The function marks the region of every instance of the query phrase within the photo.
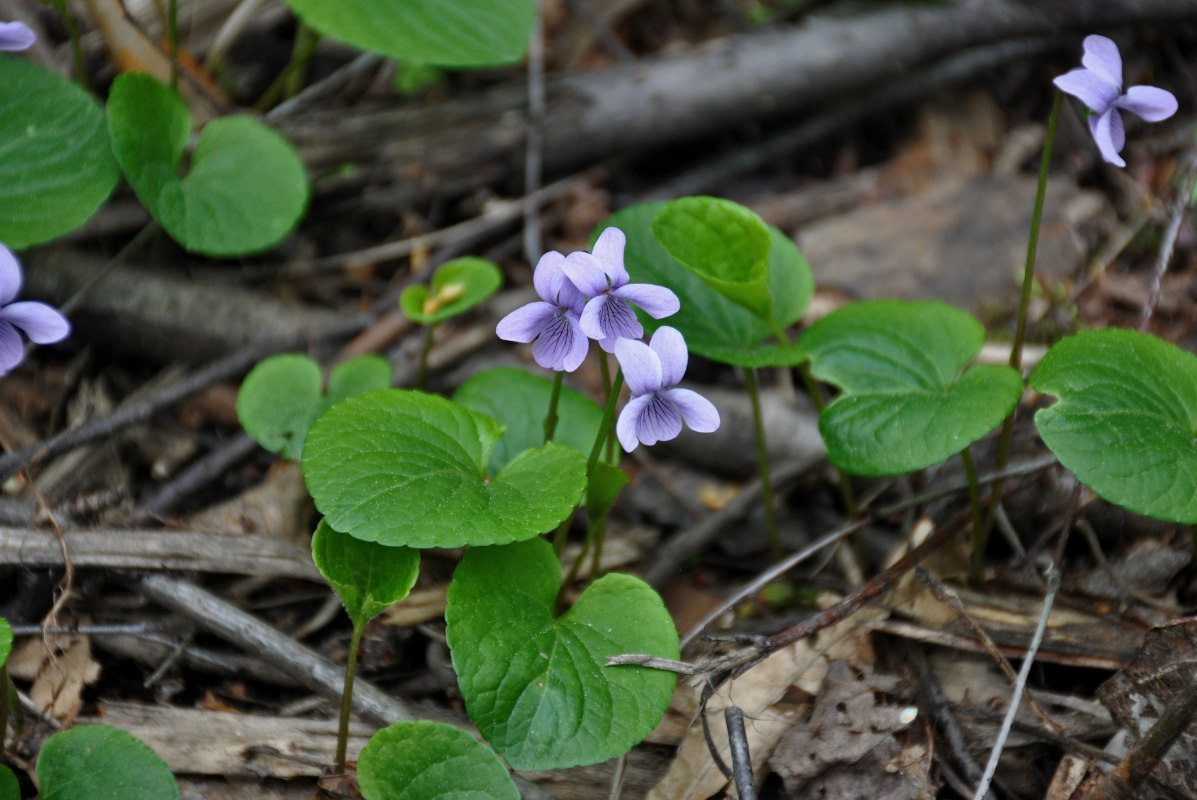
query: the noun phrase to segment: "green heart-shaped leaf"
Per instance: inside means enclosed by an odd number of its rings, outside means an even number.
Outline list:
[[[654,237],[672,257],[688,268],[719,293],[766,320],[770,317],[772,306],[768,276],[769,270],[770,236],[767,226],[754,212],[734,202],[714,197],[686,197],[666,204],[652,222]]]
[[[13,638],[12,630],[10,625],[5,618],[0,618],[0,669],[4,666],[12,648]]]
[[[179,794],[175,779],[165,762],[140,740],[125,731],[101,725],[77,726],[55,734],[43,746],[36,765],[41,800],[176,800]]]
[[[373,51],[395,58],[445,66],[479,66],[511,63],[519,60],[526,49],[536,14],[535,0],[355,0],[351,3],[332,0],[287,0],[288,5],[310,26],[323,33],[363,49]]]
[[[19,782],[15,774],[7,767],[0,765],[0,800],[21,800],[20,787]]]
[[[390,363],[378,356],[361,356],[342,363],[331,371],[327,396],[322,393],[321,367],[314,360],[298,354],[282,354],[265,359],[254,367],[246,377],[239,391],[236,406],[239,420],[247,432],[267,450],[280,453],[284,459],[298,460],[301,456],[307,432],[316,419],[335,404],[346,398],[387,387],[393,378]]]
[[[358,782],[365,800],[518,800],[520,794],[507,770],[493,751],[466,732],[446,724],[427,721],[405,721],[390,725],[374,734],[360,753],[357,770]]]
[[[638,316],[649,334],[664,323],[682,331],[690,351],[714,360],[743,367],[782,366],[799,364],[804,358],[797,347],[765,342],[774,335],[769,324],[759,316],[725,297],[672,257],[657,241],[652,230],[653,220],[666,204],[652,201],[628,207],[609,217],[594,231],[593,240],[607,227],[619,227],[626,234],[625,264],[633,282],[648,283],[669,287],[679,298],[682,307],[675,315],[658,321],[639,311]],[[783,328],[802,318],[813,295],[814,285],[809,266],[788,236],[769,226],[770,242],[768,275],[772,304],[770,315]]]
[[[419,551],[410,548],[389,546],[362,540],[334,529],[323,519],[312,538],[312,552],[315,565],[337,593],[354,623],[359,626],[407,596],[417,579],[419,567]]]
[[[1058,403],[1035,413],[1035,424],[1043,440],[1068,469],[1103,498],[1150,517],[1190,524],[1197,523],[1197,357],[1152,335],[1125,330],[1109,329],[1082,333],[1063,339],[1052,346],[1030,376],[1030,383],[1038,392],[1058,396]]]
[[[974,317],[945,303],[883,300],[857,303],[843,307],[810,327],[798,345],[810,357],[813,376],[842,388],[842,394],[826,407],[818,422],[831,463],[849,472],[869,476],[893,475],[911,472],[947,459],[992,430],[1012,411],[1023,391],[1019,374],[1008,366],[980,365],[965,369],[984,345],[984,329]]]
[[[370,393],[346,400],[325,413],[310,430],[303,454],[303,473],[316,505],[333,527],[370,542],[413,547],[451,547],[505,543],[529,538],[550,530],[572,513],[585,488],[585,458],[574,449],[554,443],[519,454],[492,479],[485,474],[490,452],[504,431],[501,423],[444,398],[415,391],[390,390]]]
[[[521,452],[542,446],[544,439],[544,419],[547,413],[552,389],[552,380],[517,368],[499,367],[477,373],[460,385],[452,397],[456,401],[505,425],[505,432],[492,451],[487,471],[493,475]],[[596,439],[604,410],[584,395],[567,387],[562,387],[558,403],[558,421],[554,441],[573,448],[582,454],[588,456]]]
[[[431,294],[428,287],[419,284],[408,287],[400,296],[400,306],[404,313],[415,322],[425,325],[435,324],[464,313],[476,306],[494,294],[502,283],[502,274],[498,267],[488,260],[474,257],[461,257],[445,263],[436,270],[431,279]]]
[[[646,653],[675,660],[678,656],[678,637],[672,621],[658,595],[642,580],[623,574],[608,574],[588,587],[572,610],[555,619],[552,607],[561,582],[561,570],[549,542],[535,539],[507,546],[470,549],[456,569],[448,593],[446,633],[467,710],[478,729],[515,770],[550,769],[601,762],[629,751],[661,721],[676,681],[672,673],[635,666],[605,667],[608,657],[626,653]]]
[[[120,172],[109,145],[103,111],[91,95],[59,74],[27,61],[0,56],[0,241],[17,250],[53,239],[83,225],[107,198],[119,180]]]
[[[113,82],[108,99],[108,127],[114,153],[139,199],[167,232],[187,250],[211,256],[236,256],[260,251],[275,245],[295,227],[306,209],[309,188],[306,171],[294,148],[279,133],[248,116],[225,117],[207,124],[199,136],[186,176],[180,176],[184,155],[192,130],[192,119],[179,95],[147,74],[123,73]]]

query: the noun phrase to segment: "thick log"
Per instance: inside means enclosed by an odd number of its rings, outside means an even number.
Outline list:
[[[870,87],[905,76],[961,51],[1028,37],[1054,37],[1066,32],[1089,33],[1115,26],[1197,18],[1197,0],[963,0],[949,6],[898,4],[871,14],[813,17],[800,26],[731,36],[692,49],[587,72],[558,76],[549,82],[547,112],[543,126],[545,168],[559,171],[614,154],[700,136],[733,124],[794,113],[820,102],[850,97]],[[296,143],[314,174],[350,162],[359,167],[349,185],[369,185],[362,199],[379,207],[424,196],[472,189],[508,174],[522,159],[526,125],[526,90],[522,84],[501,86],[437,105],[410,105],[400,101],[345,109],[311,110],[277,121],[281,131]]]

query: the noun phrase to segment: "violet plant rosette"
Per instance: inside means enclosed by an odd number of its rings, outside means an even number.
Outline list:
[[[634,303],[653,318],[660,319],[676,313],[681,306],[676,294],[667,288],[650,284],[631,284],[629,274],[624,265],[625,234],[617,228],[607,228],[599,237],[591,253],[581,251],[572,253],[564,260],[563,269],[573,284],[587,299],[580,320],[581,329],[588,337],[596,340],[605,352],[611,353],[619,339],[640,339],[645,331],[629,304]]]
[[[0,22],[0,51],[22,51],[27,49],[35,43],[36,37],[33,31],[24,23],[17,21],[11,22]]]
[[[614,342],[615,353],[632,396],[618,418],[616,433],[623,448],[630,453],[640,444],[650,445],[675,438],[680,433],[683,423],[694,431],[703,433],[715,431],[721,422],[718,411],[710,401],[690,389],[675,388],[684,375],[688,361],[688,351],[682,334],[670,326],[661,326],[654,334],[648,344],[638,340],[624,338]]]
[[[1104,160],[1120,167],[1125,167],[1125,160],[1119,155],[1125,143],[1125,131],[1119,110],[1126,110],[1149,122],[1157,122],[1168,118],[1177,111],[1178,103],[1174,94],[1156,87],[1143,85],[1133,86],[1122,92],[1122,62],[1117,45],[1109,38],[1097,34],[1085,37],[1082,66],[1056,78],[1053,82],[1062,91],[1082,101],[1091,112],[1088,121],[1091,134]]]
[[[505,316],[496,326],[496,334],[503,340],[524,343],[533,343],[533,358],[539,366],[556,371],[574,372],[588,353],[589,341],[580,326],[580,318],[586,299],[566,276],[562,266],[567,258],[558,251],[550,251],[541,257],[534,271],[533,284],[541,300],[526,305]]]
[[[71,330],[69,322],[59,311],[44,303],[33,301],[15,301],[24,283],[20,263],[14,254],[0,243],[0,375],[6,374],[22,362],[25,355],[20,330],[35,344],[52,344],[63,340],[69,336]]]

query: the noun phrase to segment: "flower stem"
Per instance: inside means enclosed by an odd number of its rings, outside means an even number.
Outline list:
[[[564,371],[556,371],[551,393],[549,407],[544,422],[544,432],[545,436],[544,441],[546,444],[552,441],[559,418],[557,412],[559,400],[563,383]]]
[[[780,560],[782,553],[776,519],[768,453],[755,368],[744,368],[745,384],[752,404],[755,438],[758,461],[758,470],[761,482],[761,493],[765,517],[766,530],[771,554],[774,560]]]
[[[367,620],[359,621],[355,619],[347,658],[344,685],[341,704],[336,755],[335,759],[336,771],[340,775],[346,771],[348,730],[352,706],[352,697],[356,668],[357,655],[361,639]]]
[[[613,430],[615,406],[624,382],[622,370],[617,370],[613,384],[607,395],[607,400],[603,418],[600,424],[596,440],[587,462],[587,480],[589,480],[599,459],[604,443]]]
[[[971,453],[970,447],[966,446],[960,453],[967,479],[969,497],[972,515],[972,523],[975,537],[979,534],[983,524],[983,510],[981,505],[980,490],[976,468]],[[972,554],[970,570],[970,579],[976,586],[984,583],[984,549],[974,547]]]
[[[611,381],[607,353],[600,350],[599,357],[599,362],[602,381],[604,389],[604,402],[608,401],[611,389]],[[614,447],[615,442],[614,429],[609,429],[607,435],[607,459],[612,462],[615,456]]]
[[[1054,139],[1063,95],[1057,90],[1048,120],[1031,223],[1015,332],[1008,364],[1022,375],[1022,352],[1025,339],[1028,309],[1034,281],[1036,255]],[[984,553],[995,520],[1003,485],[1002,480],[994,481],[991,488],[989,505],[981,527],[974,531],[974,552],[972,560],[975,565],[983,562]],[[1017,407],[1003,420],[994,472],[1002,472],[1009,459],[1014,424]],[[975,566],[972,577],[974,581],[981,579]]]
[[[433,340],[435,324],[430,324],[425,327],[425,333],[424,340],[420,356],[414,385],[417,390],[423,390],[427,374],[427,367],[429,355],[433,344]]]

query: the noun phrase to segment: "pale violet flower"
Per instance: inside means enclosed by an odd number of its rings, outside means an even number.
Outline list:
[[[47,304],[31,301],[14,302],[22,287],[23,279],[19,261],[7,247],[0,245],[0,375],[6,374],[18,365],[24,357],[24,348],[19,330],[24,332],[30,340],[38,344],[49,344],[61,341],[70,334],[70,325],[62,314]]]
[[[1060,90],[1081,100],[1092,112],[1088,119],[1090,130],[1104,160],[1123,168],[1126,164],[1119,154],[1125,143],[1125,133],[1119,109],[1129,111],[1149,122],[1161,121],[1173,115],[1179,107],[1175,95],[1165,90],[1150,86],[1133,86],[1122,93],[1122,63],[1117,45],[1106,36],[1090,35],[1084,41],[1083,68],[1073,70],[1055,79],[1054,83]]]
[[[580,326],[580,317],[585,301],[583,296],[568,279],[562,267],[566,259],[560,252],[552,251],[543,255],[536,266],[533,278],[534,286],[541,300],[524,306],[505,316],[497,325],[496,332],[500,339],[524,343],[533,342],[533,358],[540,366],[557,371],[571,372],[577,369],[587,354],[589,342]]]
[[[33,45],[36,39],[34,32],[25,24],[18,21],[12,22],[0,22],[0,51],[21,51],[27,49]]]
[[[589,337],[596,340],[605,352],[614,352],[614,344],[621,338],[640,339],[644,330],[628,302],[634,303],[655,319],[659,319],[676,313],[681,305],[677,297],[670,289],[650,284],[629,284],[630,277],[624,265],[625,233],[614,227],[605,229],[597,240],[592,253],[580,252],[571,253],[562,265],[565,273],[580,292],[588,298],[581,316],[581,330]]]
[[[616,433],[623,448],[630,453],[640,444],[650,445],[675,438],[680,432],[683,422],[696,432],[713,432],[720,424],[719,414],[711,402],[692,390],[674,388],[684,375],[688,360],[687,348],[682,334],[672,327],[662,326],[656,331],[647,345],[642,341],[624,338],[615,342],[614,351],[632,396],[618,418]]]

